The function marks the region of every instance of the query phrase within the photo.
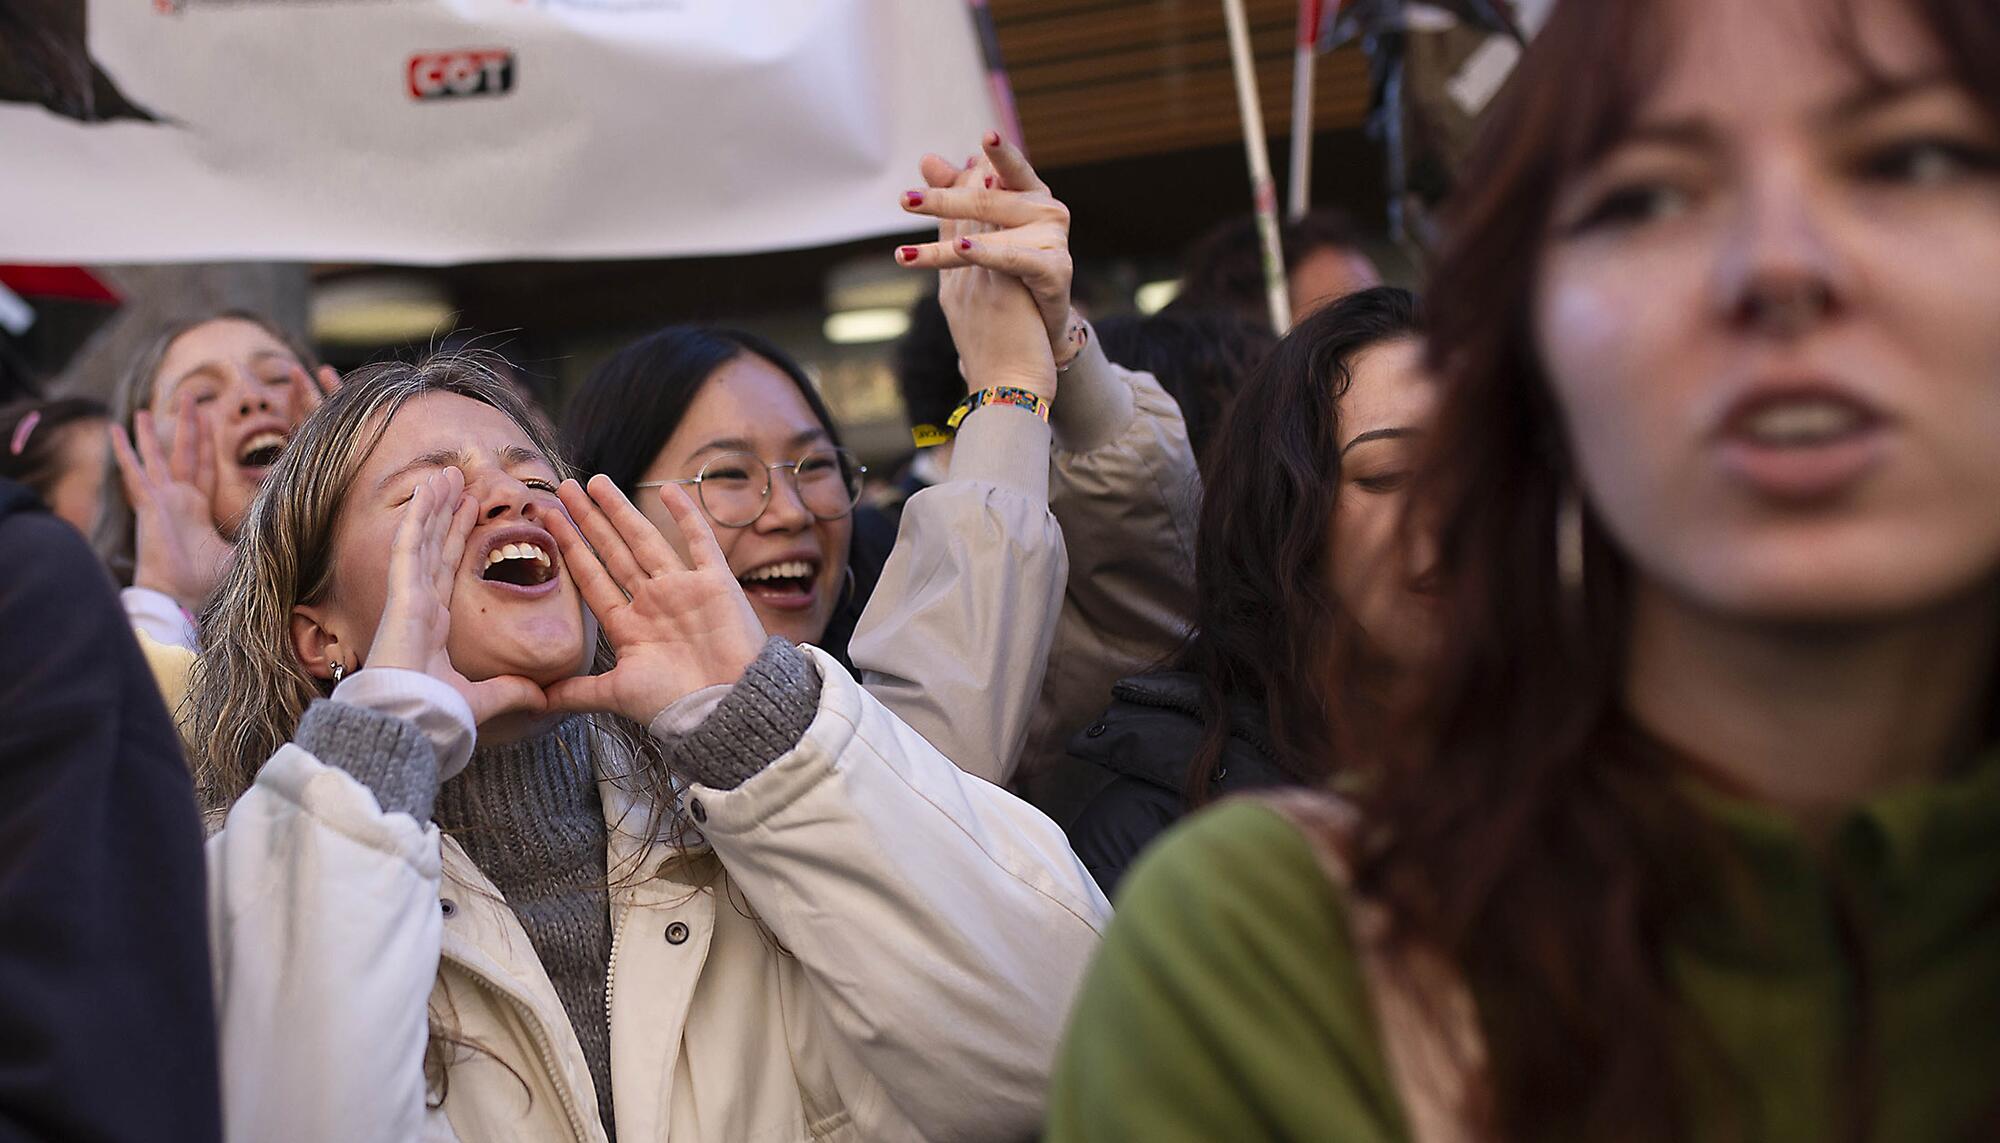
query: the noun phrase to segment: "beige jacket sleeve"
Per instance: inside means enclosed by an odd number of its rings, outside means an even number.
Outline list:
[[[904,507],[898,538],[849,645],[850,658],[869,693],[966,773],[1005,786],[1023,746],[1048,657],[1067,569],[1062,533],[1049,509],[1050,426],[1020,409],[1002,406],[977,409],[961,424],[947,481],[915,493]]]
[[[818,715],[795,748],[733,790],[688,787],[708,840],[752,909],[807,975],[834,1027],[925,1140],[1029,1139],[1039,1125],[1049,1074],[1072,1001],[1111,909],[1055,823],[1014,796],[963,772],[887,712],[822,652],[807,650],[823,680]]]
[[[1017,770],[1017,781],[1038,805],[1047,800],[1043,789],[1064,755],[1066,743],[1104,708],[1117,679],[1149,669],[1170,657],[1181,647],[1193,615],[1193,552],[1202,489],[1179,405],[1150,374],[1127,370],[1108,361],[1094,335],[1062,381],[1056,406],[1051,508],[1067,542],[1069,574],[1031,726]]]
[[[1112,682],[1173,653],[1192,610],[1192,544],[1200,489],[1186,430],[1175,401],[1150,377],[1110,364],[1093,337],[1062,379],[1050,427],[1010,407],[980,409],[961,426],[947,481],[918,493],[907,503],[896,546],[850,644],[850,656],[870,692],[965,771],[1000,784],[1049,765],[1069,735],[1105,705]]]

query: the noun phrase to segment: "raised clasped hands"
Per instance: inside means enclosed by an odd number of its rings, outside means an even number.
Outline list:
[[[940,301],[951,323],[969,381],[976,386],[986,383],[977,374],[989,364],[1005,372],[1039,374],[1045,366],[1019,342],[993,347],[992,325],[1011,325],[1018,308],[1012,296],[998,290],[1000,282],[1017,283],[1026,293],[1049,354],[1048,372],[1077,352],[1081,327],[1071,311],[1072,259],[1068,247],[1070,216],[1018,149],[990,131],[982,141],[982,152],[961,168],[936,155],[925,155],[920,168],[927,187],[905,193],[903,209],[939,219],[939,241],[899,249],[901,265],[940,270]]]

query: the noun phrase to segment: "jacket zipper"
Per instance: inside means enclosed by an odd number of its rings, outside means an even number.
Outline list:
[[[586,1124],[575,1105],[569,1084],[565,1082],[556,1060],[552,1044],[547,1035],[540,1018],[532,1008],[465,962],[456,958],[448,958],[459,964],[479,985],[517,1010],[533,1032],[545,1071],[556,1087],[574,1139],[578,1143],[588,1143],[589,1133]]]
[[[615,926],[608,960],[605,993],[605,1013],[607,1037],[609,1036],[618,956],[626,923],[630,916],[631,908],[625,908],[621,913]]]

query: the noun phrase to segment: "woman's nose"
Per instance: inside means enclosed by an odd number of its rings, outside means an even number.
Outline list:
[[[503,473],[488,473],[473,479],[468,488],[479,505],[482,519],[492,521],[511,516],[527,519],[533,518],[536,507],[535,492],[521,481]]]
[[[1821,216],[1826,209],[1810,178],[1777,159],[1770,159],[1762,177],[1749,180],[1717,260],[1715,294],[1726,321],[1747,333],[1786,341],[1808,332],[1841,308],[1847,287],[1844,261],[1833,230]]]
[[[772,483],[769,502],[756,523],[778,531],[795,531],[811,525],[814,517],[804,504],[795,479],[795,473],[790,470],[778,470],[771,474]]]

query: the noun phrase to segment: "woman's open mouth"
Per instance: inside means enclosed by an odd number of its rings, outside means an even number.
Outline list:
[[[1804,503],[1827,500],[1853,489],[1884,457],[1888,441],[1889,418],[1868,404],[1831,385],[1772,387],[1738,402],[1722,429],[1719,454],[1727,474],[1761,497],[1780,502]]]
[[[810,559],[790,559],[767,564],[744,573],[737,578],[752,602],[787,610],[802,610],[810,608],[816,601],[820,562]]]
[[[261,479],[282,454],[288,443],[288,437],[283,433],[273,430],[265,430],[253,434],[240,443],[237,450],[236,459],[239,466],[254,477]]]
[[[556,589],[559,572],[555,546],[546,533],[534,528],[515,528],[491,538],[479,575],[482,582],[512,594],[541,595]]]

